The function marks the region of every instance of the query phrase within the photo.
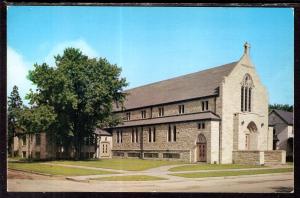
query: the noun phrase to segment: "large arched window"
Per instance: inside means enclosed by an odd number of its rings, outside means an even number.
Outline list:
[[[252,101],[253,89],[254,87],[252,79],[250,75],[248,74],[246,74],[243,79],[242,83],[241,84],[241,111],[244,112],[251,112],[252,108]]]

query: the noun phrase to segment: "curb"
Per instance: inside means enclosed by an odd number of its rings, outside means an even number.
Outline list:
[[[273,176],[285,174],[290,174],[294,172],[282,172],[284,173],[279,173],[263,174],[248,175],[232,176],[216,177],[211,177],[195,178],[185,178],[183,179],[196,180],[209,180],[207,179],[212,180],[229,179],[245,178],[250,177],[269,176]]]
[[[7,170],[11,170],[16,171],[28,173],[40,175],[53,177],[58,176],[63,176],[61,175],[53,175],[45,173],[41,173],[33,171],[26,170],[22,170],[11,168],[7,168]]]
[[[71,181],[78,182],[89,183],[89,180],[88,179],[78,180],[80,179],[75,179],[70,177],[66,177],[65,179]]]

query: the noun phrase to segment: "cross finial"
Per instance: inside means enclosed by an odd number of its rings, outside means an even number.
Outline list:
[[[250,51],[250,44],[247,42],[245,42],[244,47],[244,54],[245,54],[249,55]]]

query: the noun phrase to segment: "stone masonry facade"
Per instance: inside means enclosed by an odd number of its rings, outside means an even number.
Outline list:
[[[192,98],[185,100],[176,100],[170,103],[146,104],[137,108],[126,108],[115,112],[124,119],[124,124],[110,129],[113,135],[113,141],[112,146],[113,157],[134,157],[145,158],[181,160],[189,162],[194,162],[201,161],[203,153],[205,151],[205,156],[204,160],[208,163],[220,163],[224,164],[235,163],[253,163],[251,160],[259,164],[264,163],[264,159],[271,155],[281,159],[283,155],[284,151],[271,152],[273,139],[272,127],[268,126],[268,93],[266,87],[262,84],[254,66],[251,61],[249,53],[250,49],[249,45],[245,44],[244,49],[244,53],[240,60],[234,63],[229,72],[223,75],[215,89],[218,94],[212,95],[204,95],[198,98]],[[189,114],[200,114],[206,112],[211,112],[219,118],[204,118],[186,121],[178,121],[163,123],[163,120],[150,122],[149,120],[157,120],[157,118],[166,118],[186,115]],[[176,141],[168,141],[169,127],[173,130],[176,125]],[[151,90],[154,85],[149,85],[149,88],[144,86],[131,91],[135,97],[140,97],[136,92],[141,93],[143,89]],[[209,72],[213,78],[220,68],[212,69],[208,71],[204,71],[200,78]],[[153,131],[155,127],[155,142],[149,141],[149,128]],[[139,142],[132,142],[132,131],[138,131]],[[196,86],[203,86],[204,92],[210,84],[189,84],[186,89]],[[205,146],[201,147],[198,141],[200,133],[205,137]],[[182,83],[184,78],[173,80],[174,83]],[[205,128],[199,127],[200,123],[205,123]],[[122,133],[122,143],[117,139]],[[132,107],[134,103],[129,102],[128,106]],[[215,79],[207,79],[213,83]],[[180,110],[184,105],[184,113]],[[160,94],[158,93],[149,93],[150,98],[152,94]],[[163,92],[164,90],[157,89],[156,91]],[[172,153],[175,155],[167,155],[167,153]],[[143,93],[142,97],[149,94]],[[173,89],[168,87],[166,91]],[[163,107],[163,114],[160,112]],[[135,125],[130,125],[130,123],[135,123]],[[226,65],[222,67],[230,67]]]

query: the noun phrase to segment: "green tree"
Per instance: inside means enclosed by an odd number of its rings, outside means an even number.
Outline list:
[[[18,91],[18,87],[15,85],[13,88],[13,89],[8,98],[8,148],[10,153],[13,158],[14,156],[13,143],[13,139],[15,136],[17,131],[20,127],[19,120],[20,115],[23,105],[23,103]]]
[[[44,63],[40,65],[34,64],[35,69],[29,72],[29,78],[37,87],[36,92],[31,91],[27,96],[31,104],[39,105],[48,105],[52,107],[57,116],[55,123],[50,126],[50,128],[60,143],[68,146],[71,140],[75,147],[76,159],[82,158],[81,153],[81,148],[84,138],[90,136],[97,126],[105,127],[106,126],[113,126],[121,121],[112,113],[113,103],[122,104],[126,95],[122,92],[127,83],[125,79],[120,77],[121,69],[116,65],[111,64],[104,58],[90,58],[82,53],[79,49],[66,48],[62,56],[58,55],[55,58],[56,67],[51,67]]]
[[[53,124],[56,118],[56,115],[52,107],[43,104],[39,106],[26,107],[22,110],[20,115],[19,120],[20,125],[25,133],[28,134],[29,138],[28,148],[29,158],[31,158],[31,150],[30,146],[31,146],[32,135],[35,134],[43,132],[47,132],[52,124]]]
[[[293,105],[285,104],[269,104],[269,112],[270,112],[274,109],[286,111],[291,112],[293,112]]]

